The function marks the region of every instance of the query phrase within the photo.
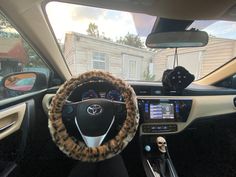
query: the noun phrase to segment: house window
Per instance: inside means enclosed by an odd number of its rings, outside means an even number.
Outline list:
[[[106,55],[104,53],[94,52],[93,55],[93,69],[106,70]]]

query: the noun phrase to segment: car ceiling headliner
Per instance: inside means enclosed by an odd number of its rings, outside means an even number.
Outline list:
[[[232,20],[236,20],[236,0],[98,0],[58,0],[62,2],[65,1],[72,3],[75,3],[92,6],[111,9],[127,11],[147,14],[160,17],[172,19],[192,20],[201,19],[219,19]]]
[[[216,19],[220,19],[231,20],[236,21],[236,0],[56,0],[56,1],[72,3],[97,7],[118,10],[133,12],[139,13],[143,13],[159,17],[171,19],[190,20],[197,20],[205,19],[203,20]],[[48,2],[52,0],[18,0],[13,3],[24,3],[21,5],[22,9],[20,10],[24,10],[28,7],[30,7],[36,3],[43,2]],[[3,2],[8,0],[0,0]]]

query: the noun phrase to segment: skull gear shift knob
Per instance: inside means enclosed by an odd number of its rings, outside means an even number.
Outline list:
[[[166,149],[167,145],[165,138],[164,138],[160,136],[158,137],[157,137],[156,141],[159,151],[163,153],[166,153]]]

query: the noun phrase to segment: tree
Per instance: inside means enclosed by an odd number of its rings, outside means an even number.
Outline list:
[[[8,30],[11,31],[13,29],[14,29],[9,22],[8,22],[6,18],[0,15],[0,37],[3,38],[20,38],[20,35],[18,33],[10,32],[8,32]]]
[[[112,39],[108,37],[106,37],[104,32],[103,32],[100,34],[98,27],[95,23],[89,23],[88,29],[86,31],[89,36],[91,36],[102,39],[109,41],[112,41]]]
[[[155,79],[155,75],[152,75],[150,72],[148,66],[146,71],[144,71],[143,77],[144,75],[144,80],[149,81],[154,81]]]
[[[0,14],[0,29],[8,28],[11,27],[9,28],[13,27],[11,25],[7,20],[8,19],[6,19],[2,16]]]
[[[13,26],[10,24],[6,18],[0,15],[0,38],[18,40],[22,40],[24,49],[28,57],[28,61],[25,65],[25,66],[29,67],[45,67],[45,65],[42,61],[41,59],[28,43],[23,39],[21,37],[19,33],[15,31]]]
[[[120,39],[116,41],[118,43],[127,45],[139,48],[143,48],[144,46],[144,45],[139,36],[137,35],[132,34],[128,33],[127,32],[126,36],[122,37],[120,37]]]
[[[98,26],[94,23],[89,23],[88,29],[86,31],[88,35],[96,37],[99,37],[99,33]]]
[[[43,68],[47,66],[45,64],[39,56],[34,50],[27,42],[23,40],[23,43],[25,51],[28,57],[28,62],[24,65],[27,67],[41,67]]]
[[[102,32],[102,33],[99,37],[103,39],[108,41],[112,41],[112,39],[108,37],[106,37],[104,32]]]

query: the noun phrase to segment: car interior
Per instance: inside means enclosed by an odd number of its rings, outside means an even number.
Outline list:
[[[236,26],[236,0],[181,0],[177,1],[165,0],[33,0],[0,0],[0,177],[236,177]]]

